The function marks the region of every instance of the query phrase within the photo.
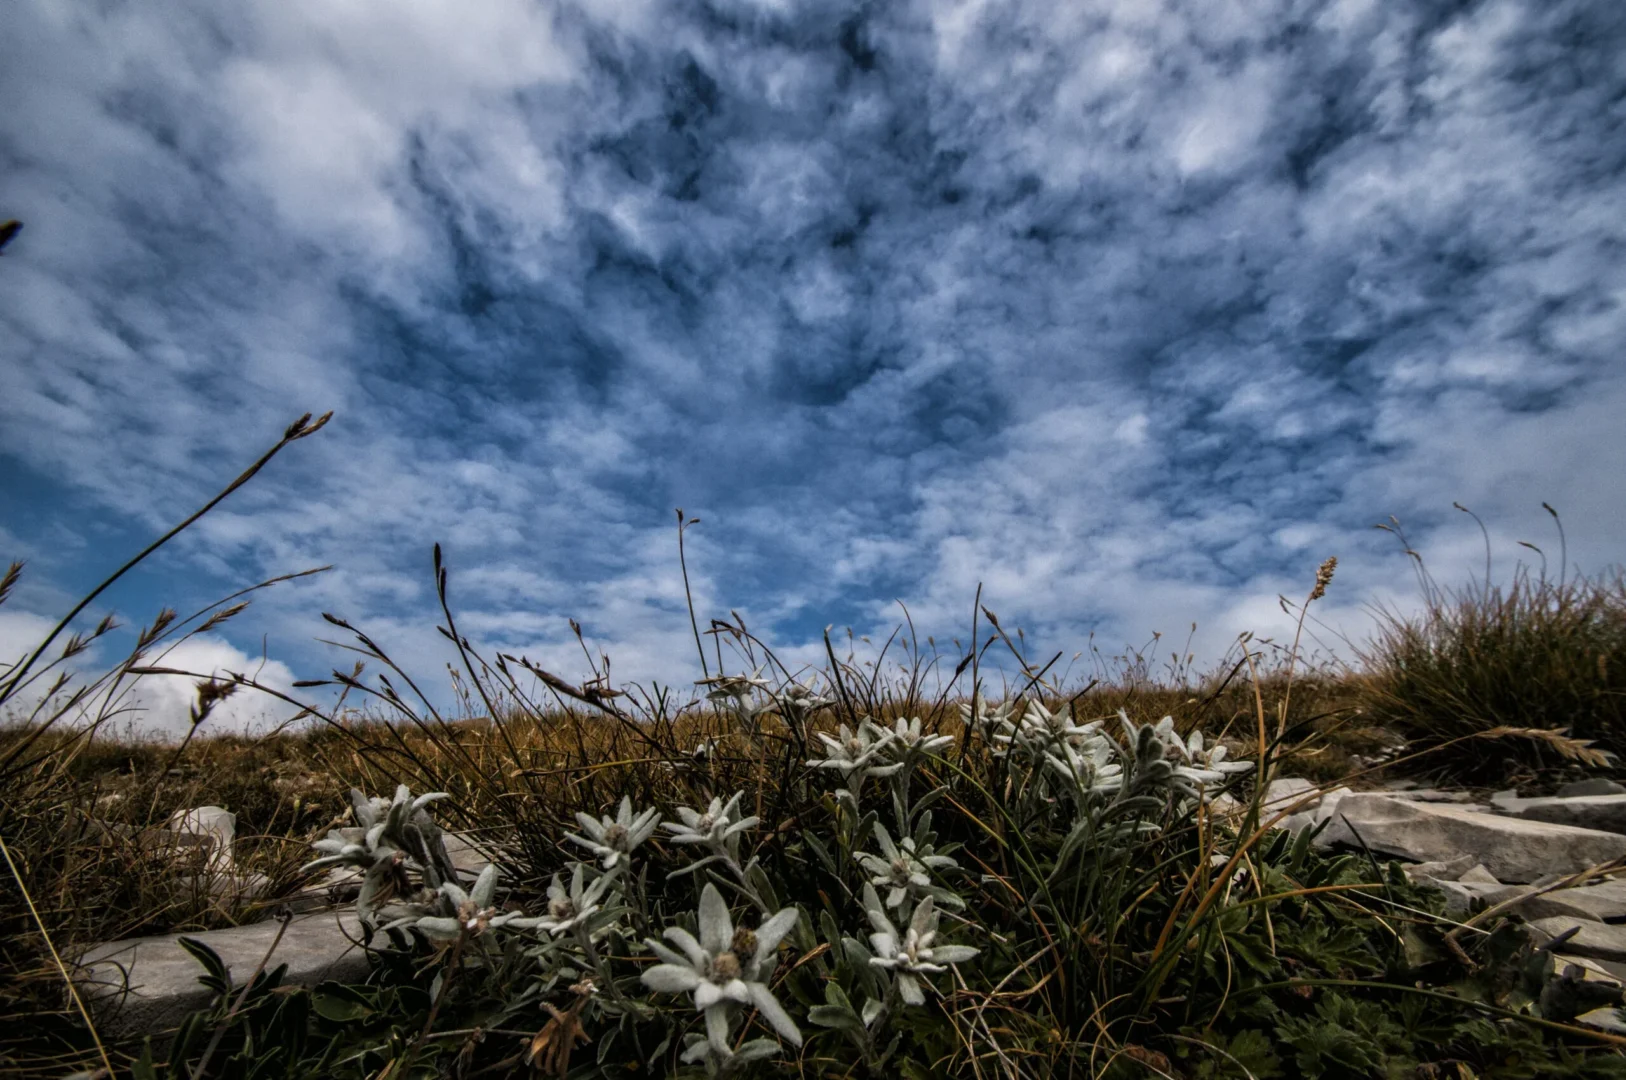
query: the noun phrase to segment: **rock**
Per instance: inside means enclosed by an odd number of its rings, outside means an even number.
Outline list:
[[[80,956],[74,981],[100,1020],[119,1030],[157,1034],[175,1027],[184,1014],[208,1004],[212,993],[197,982],[204,968],[177,943],[181,936],[197,939],[212,948],[227,965],[236,986],[245,983],[275,942],[281,923],[270,921],[223,930],[130,939],[97,945]],[[286,983],[309,985],[327,979],[358,981],[370,970],[367,955],[358,945],[362,927],[353,912],[310,914],[293,918],[267,963],[267,970],[287,962]]]
[[[1559,946],[1564,954],[1614,961],[1626,961],[1626,928],[1588,920],[1557,916],[1533,919],[1528,924],[1535,934],[1538,945],[1555,938],[1573,927],[1578,931]]]
[[[1565,798],[1604,795],[1626,795],[1626,786],[1606,778],[1597,777],[1568,783],[1560,786],[1555,793],[1556,797]]]
[[[1465,873],[1476,867],[1482,867],[1475,856],[1470,854],[1443,861],[1409,864],[1404,866],[1403,871],[1410,880],[1426,878],[1442,881],[1459,881]]]
[[[1518,912],[1528,920],[1554,916],[1609,922],[1626,920],[1626,881],[1609,881],[1598,885],[1558,890],[1531,897],[1518,906]]]
[[[1418,789],[1416,790],[1395,790],[1385,793],[1399,799],[1429,802],[1456,803],[1469,803],[1475,801],[1471,792],[1434,789]]]
[[[1456,879],[1461,882],[1466,882],[1490,884],[1502,884],[1482,863],[1478,863]]]
[[[1287,809],[1299,800],[1318,792],[1317,785],[1308,780],[1295,777],[1279,777],[1270,782],[1262,800],[1262,808],[1277,813]],[[1319,796],[1306,802],[1298,810],[1313,809],[1319,801]]]
[[[478,839],[465,833],[445,832],[442,837],[447,853],[460,877],[472,881],[493,859],[501,854],[501,848],[485,839]]]
[[[233,867],[236,815],[220,807],[211,805],[176,812],[170,819],[168,826],[171,831],[183,837],[191,837],[208,848],[208,868],[215,872],[229,870]]]
[[[1418,883],[1428,885],[1441,891],[1446,896],[1445,914],[1454,918],[1461,918],[1480,910],[1518,897],[1530,891],[1529,886],[1481,883],[1419,878]]]
[[[1621,964],[1583,956],[1549,953],[1548,975],[1560,975],[1571,965],[1579,966],[1583,971],[1586,980],[1621,984],[1626,981],[1621,978]]]
[[[1623,1018],[1623,1010],[1613,1007],[1607,1007],[1592,1010],[1582,1014],[1576,1018],[1576,1022],[1607,1032],[1618,1035],[1626,1035],[1626,1018]]]
[[[1495,805],[1500,812],[1529,820],[1574,826],[1626,834],[1626,794],[1600,795],[1507,800]]]
[[[1626,855],[1626,835],[1474,812],[1447,805],[1403,800],[1379,793],[1351,793],[1340,798],[1318,842],[1328,846],[1338,844],[1359,849],[1363,843],[1374,851],[1419,862],[1445,861],[1472,852],[1498,882],[1528,883],[1546,874],[1574,873]]]

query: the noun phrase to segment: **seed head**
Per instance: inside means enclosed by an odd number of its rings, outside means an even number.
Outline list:
[[[1318,569],[1314,588],[1309,598],[1312,601],[1322,598],[1325,594],[1326,587],[1332,579],[1337,563],[1336,555],[1325,560]]]

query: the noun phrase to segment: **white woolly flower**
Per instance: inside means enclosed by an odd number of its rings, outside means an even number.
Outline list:
[[[630,853],[655,832],[660,816],[658,809],[651,808],[634,817],[630,796],[624,796],[614,818],[606,816],[598,820],[580,811],[575,815],[587,837],[567,832],[565,838],[589,850],[602,859],[603,869],[610,870],[627,861]]]
[[[817,737],[829,751],[829,758],[806,762],[810,767],[837,770],[848,782],[849,787],[855,794],[865,776],[884,777],[893,775],[903,768],[903,762],[880,764],[881,756],[895,738],[893,731],[877,727],[867,718],[860,723],[856,732],[841,724],[837,737],[818,732]]]
[[[602,875],[589,884],[584,884],[584,865],[578,862],[574,868],[569,890],[563,886],[560,875],[555,874],[547,890],[548,902],[546,915],[538,918],[535,926],[556,936],[586,925],[587,921],[600,910],[602,897],[615,875],[611,874]]]
[[[1176,765],[1176,772],[1197,783],[1205,784],[1222,782],[1227,776],[1248,772],[1255,768],[1252,761],[1227,761],[1228,748],[1219,742],[1206,748],[1202,731],[1194,731],[1188,740],[1182,741],[1176,734],[1168,741],[1175,751],[1187,764]]]
[[[677,807],[680,822],[664,821],[661,826],[674,834],[669,838],[676,844],[702,844],[717,850],[723,850],[731,839],[757,824],[759,819],[754,816],[737,819],[738,806],[743,795],[743,791],[736,793],[725,806],[719,798],[713,798],[708,809],[703,814],[687,807]]]
[[[1076,744],[1065,740],[1055,742],[1046,748],[1044,761],[1052,770],[1078,786],[1080,790],[1103,792],[1116,791],[1122,784],[1123,766],[1116,761],[1117,752],[1111,741],[1104,736],[1097,734]]]
[[[906,758],[918,754],[931,754],[953,744],[953,737],[946,734],[928,735],[924,733],[921,718],[906,719],[899,717],[890,731],[892,751],[895,757]]]
[[[936,945],[939,915],[931,898],[924,899],[916,908],[906,931],[900,934],[881,907],[873,889],[866,886],[867,914],[875,930],[869,937],[874,956],[869,960],[870,965],[893,971],[901,998],[909,1005],[925,1004],[920,979],[947,970],[947,965],[968,961],[981,951],[968,945]]]
[[[677,951],[651,938],[644,943],[663,961],[642,973],[641,981],[656,992],[692,993],[695,1010],[704,1013],[709,1048],[724,1059],[733,1056],[728,1037],[730,1013],[735,1005],[752,1005],[780,1036],[797,1047],[804,1041],[796,1024],[766,986],[776,948],[800,917],[795,908],[782,909],[755,931],[733,927],[728,907],[714,884],[705,885],[698,908],[699,939],[680,927],[668,927],[663,936],[677,946]]]
[[[1013,708],[1012,703],[1007,701],[991,706],[979,692],[975,697],[974,703],[960,703],[958,707],[964,724],[980,727],[986,735],[992,735],[994,731],[1001,729],[1008,723]]]
[[[907,897],[923,893],[931,884],[930,869],[956,867],[956,861],[951,857],[918,851],[915,840],[907,836],[895,844],[885,826],[877,822],[873,831],[882,853],[861,852],[857,856],[864,868],[872,874],[871,885],[889,890],[885,905],[895,908],[900,906]]]
[[[543,919],[523,916],[518,911],[500,912],[494,906],[495,890],[499,875],[497,866],[492,864],[485,867],[470,890],[465,892],[457,883],[447,882],[441,885],[440,892],[455,912],[454,916],[425,916],[415,920],[403,918],[397,925],[412,924],[429,937],[441,940],[453,940],[465,934],[474,938],[489,931],[506,927],[514,929],[529,929],[540,925]]]

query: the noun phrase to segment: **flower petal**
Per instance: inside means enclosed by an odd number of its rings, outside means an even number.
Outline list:
[[[765,985],[759,982],[748,983],[751,1000],[763,1018],[782,1038],[796,1046],[801,1046],[803,1037],[797,1026],[789,1015],[777,1001]]]
[[[692,964],[699,966],[705,962],[706,952],[692,934],[680,927],[668,927],[664,932],[664,936],[678,946],[685,953]]]
[[[683,993],[695,990],[701,983],[700,976],[690,967],[669,963],[662,963],[644,971],[640,977],[644,985],[657,992]]]
[[[728,949],[733,935],[733,929],[728,907],[715,885],[708,883],[703,890],[698,908],[700,943],[707,953],[714,956]]]
[[[781,910],[761,925],[756,932],[757,946],[754,959],[759,963],[774,952],[782,940],[798,922],[800,915],[799,910],[793,907]]]
[[[935,963],[945,963],[949,964],[965,962],[973,958],[980,952],[979,948],[962,945],[946,945],[937,947],[931,950],[931,960]]]
[[[496,884],[500,871],[496,864],[488,864],[480,873],[469,895],[476,907],[482,909],[492,907]]]
[[[924,995],[919,984],[913,975],[900,971],[896,976],[901,998],[908,1004],[913,1005],[923,1005],[925,1000]]]

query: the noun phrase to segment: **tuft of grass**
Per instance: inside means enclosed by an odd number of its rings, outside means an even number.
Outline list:
[[[1532,582],[1528,567],[1520,568],[1507,590],[1491,584],[1488,535],[1485,579],[1462,590],[1442,589],[1427,572],[1420,554],[1406,546],[1427,603],[1423,615],[1409,620],[1380,608],[1382,623],[1377,640],[1357,653],[1364,669],[1358,674],[1359,704],[1369,721],[1404,734],[1413,754],[1427,754],[1428,769],[1467,781],[1505,782],[1523,773],[1567,766],[1602,768],[1626,752],[1626,575],[1570,578],[1566,559],[1557,581],[1548,578],[1544,554],[1539,577]],[[1379,526],[1406,542],[1397,520]],[[1557,511],[1543,503],[1557,523]]]

